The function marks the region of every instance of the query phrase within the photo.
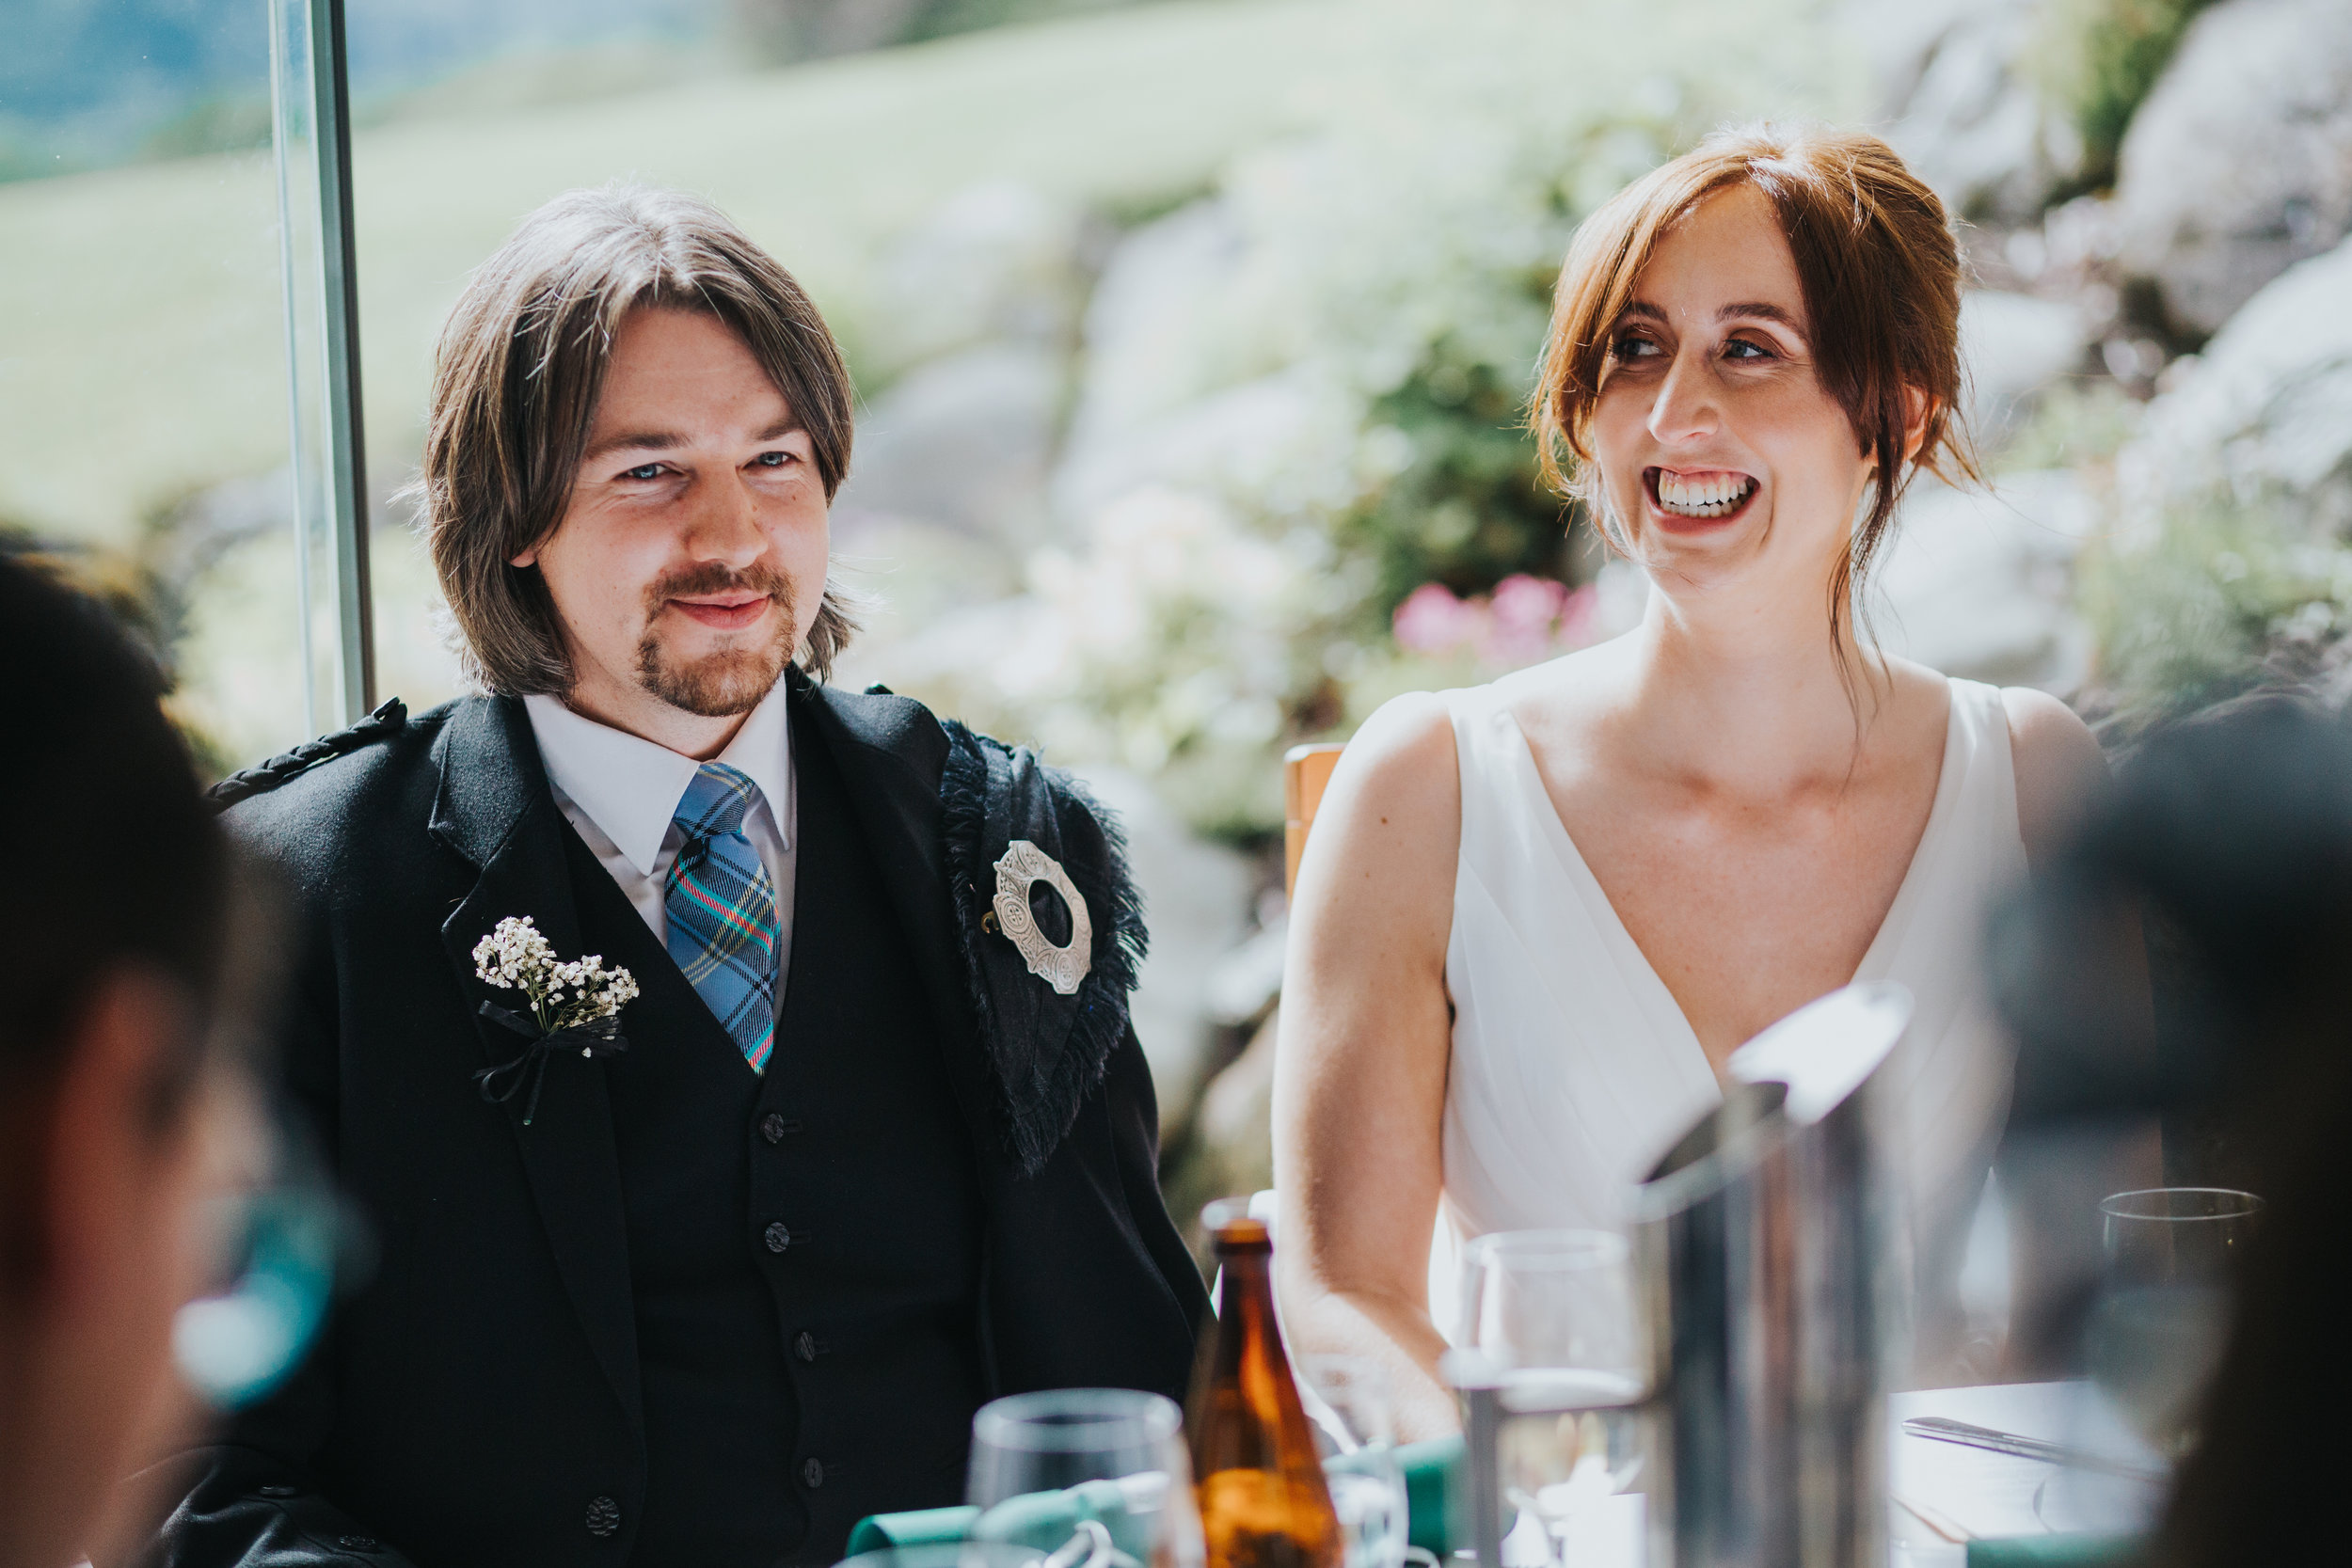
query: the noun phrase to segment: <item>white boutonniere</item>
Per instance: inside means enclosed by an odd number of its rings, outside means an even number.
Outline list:
[[[499,1104],[512,1098],[527,1078],[532,1087],[523,1120],[527,1127],[532,1121],[548,1059],[557,1052],[577,1046],[584,1058],[617,1054],[628,1047],[618,1029],[619,1010],[640,993],[638,985],[627,968],[605,969],[600,955],[561,961],[531,916],[501,918],[472,952],[478,977],[494,988],[522,991],[530,1009],[528,1016],[486,1000],[479,1006],[480,1015],[526,1037],[530,1042],[514,1060],[474,1073],[485,1100]]]

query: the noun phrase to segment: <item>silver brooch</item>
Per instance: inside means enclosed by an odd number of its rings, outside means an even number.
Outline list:
[[[996,889],[992,905],[1004,935],[1012,942],[1032,974],[1047,981],[1059,995],[1073,995],[1090,969],[1091,924],[1087,905],[1062,866],[1030,841],[1014,839],[995,865]],[[1029,890],[1038,881],[1045,882],[1059,895],[1070,911],[1072,930],[1068,943],[1057,946],[1048,941],[1037,924],[1029,905]]]

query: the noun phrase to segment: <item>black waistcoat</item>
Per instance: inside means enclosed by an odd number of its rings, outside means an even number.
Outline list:
[[[572,872],[587,946],[632,968],[644,991],[628,1012],[629,1048],[610,1069],[643,1388],[648,1490],[630,1555],[631,1568],[752,1568],[836,1560],[851,1525],[866,1513],[960,1501],[972,1414],[984,1396],[976,1322],[982,1220],[968,1132],[951,1095],[921,984],[822,737],[796,708],[791,736],[799,788],[796,884],[788,977],[768,1072],[755,1076],[616,886],[572,834]]]

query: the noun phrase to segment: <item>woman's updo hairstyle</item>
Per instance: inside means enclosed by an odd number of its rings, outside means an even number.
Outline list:
[[[1601,499],[1589,432],[1613,334],[1661,235],[1708,198],[1736,185],[1751,185],[1772,204],[1802,286],[1816,374],[1847,414],[1862,451],[1876,461],[1875,495],[1830,586],[1830,629],[1840,648],[1847,613],[1913,475],[1923,468],[1951,482],[1979,476],[1958,413],[1963,382],[1958,342],[1961,277],[1957,246],[1941,202],[1882,139],[1862,134],[1770,123],[1722,131],[1619,192],[1579,227],[1560,275],[1531,415],[1546,481],[1585,505],[1614,550],[1632,557],[1633,541]],[[1905,460],[1905,388],[1926,393],[1931,403],[1917,451]]]

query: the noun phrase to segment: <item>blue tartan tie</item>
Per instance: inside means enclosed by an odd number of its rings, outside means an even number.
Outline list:
[[[763,1071],[772,1047],[777,974],[778,916],[773,882],[751,843],[739,829],[758,793],[745,774],[716,762],[704,764],[685,791],[673,818],[686,836],[666,879],[667,949],[756,1073]]]

